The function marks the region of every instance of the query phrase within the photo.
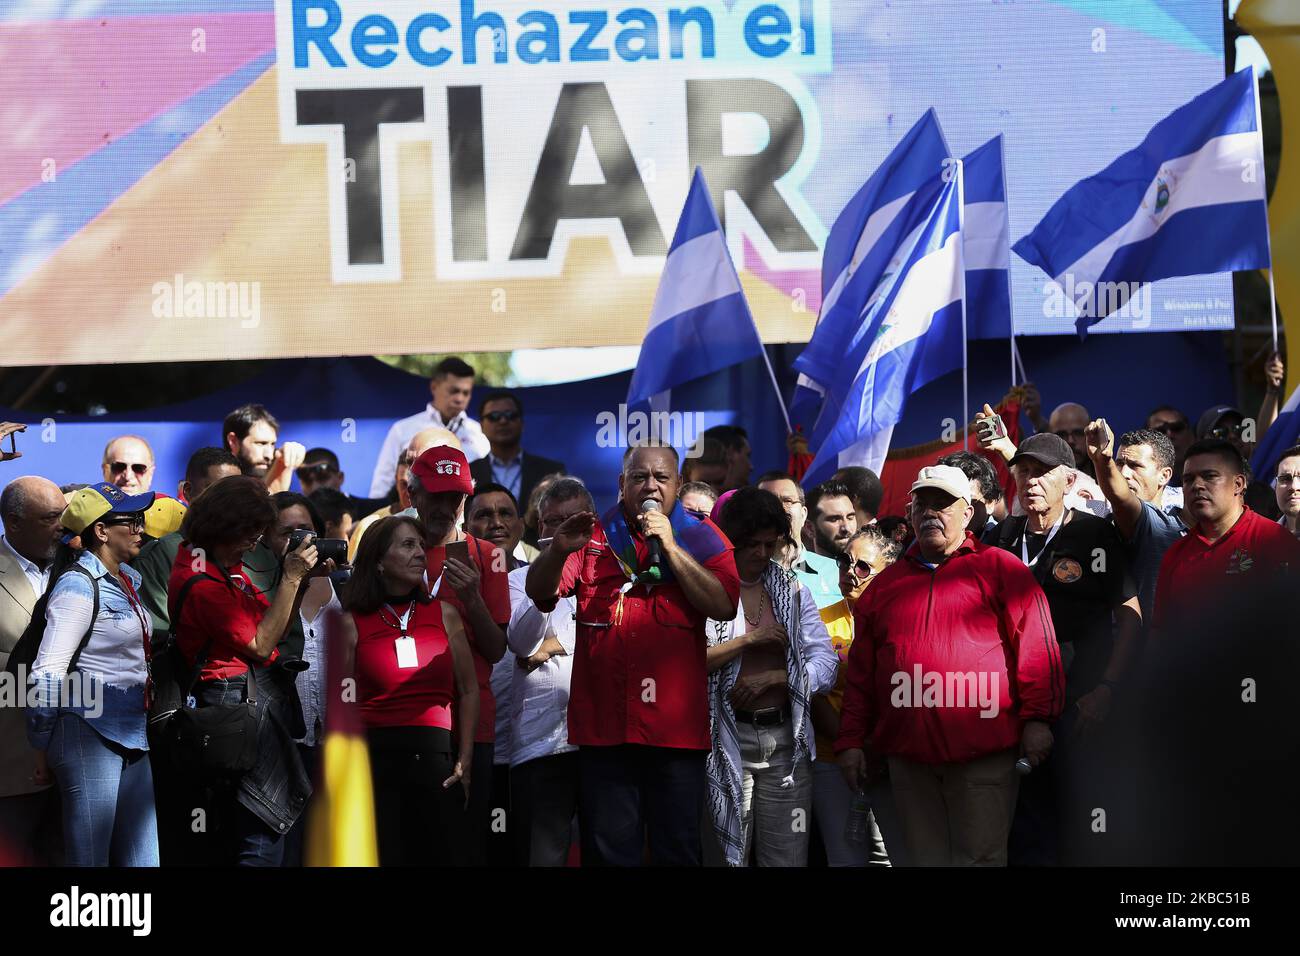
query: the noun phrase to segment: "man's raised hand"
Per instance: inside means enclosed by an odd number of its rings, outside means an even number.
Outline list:
[[[568,554],[579,550],[587,545],[591,539],[595,521],[597,516],[592,512],[579,512],[566,519],[555,532],[550,546],[557,549],[561,553]]]
[[[1094,459],[1099,457],[1106,458],[1114,457],[1114,436],[1112,431],[1104,418],[1100,418],[1091,422],[1085,429],[1085,439],[1088,456]]]

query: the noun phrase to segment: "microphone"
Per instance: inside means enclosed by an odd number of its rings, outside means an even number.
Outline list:
[[[662,565],[661,543],[657,537],[647,537],[646,539],[649,551],[651,564],[656,565]],[[642,502],[641,509],[642,513],[661,512],[660,503],[651,498],[647,498]]]

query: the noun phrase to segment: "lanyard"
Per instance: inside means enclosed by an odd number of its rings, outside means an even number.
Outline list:
[[[1061,515],[1051,528],[1043,545],[1032,561],[1028,557],[1027,538],[1029,533],[1027,522],[1021,536],[1020,551],[1022,560],[1028,567],[1032,568],[1047,550],[1052,540],[1059,531],[1063,525],[1067,510],[1063,508]]]
[[[379,617],[383,623],[400,631],[400,637],[408,637],[408,625],[416,606],[414,599],[403,614],[399,616],[396,610],[390,605],[386,605],[380,611]],[[388,611],[394,619],[391,623],[384,615],[384,611]]]
[[[145,707],[147,711],[152,701],[152,691],[153,681],[151,659],[151,649],[149,637],[148,616],[129,578],[124,574],[119,574],[119,579],[124,588],[129,603],[141,627],[142,641],[146,670]]]

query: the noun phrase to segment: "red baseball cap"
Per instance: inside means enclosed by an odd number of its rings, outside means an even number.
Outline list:
[[[471,478],[468,461],[462,451],[451,446],[439,445],[427,449],[410,465],[410,473],[417,478],[422,488],[430,493],[457,492],[468,495],[473,493],[473,482]]]

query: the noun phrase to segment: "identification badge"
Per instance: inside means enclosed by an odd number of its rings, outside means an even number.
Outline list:
[[[395,642],[399,669],[409,669],[418,667],[418,659],[416,649],[416,643],[413,637],[405,636],[397,638]]]

